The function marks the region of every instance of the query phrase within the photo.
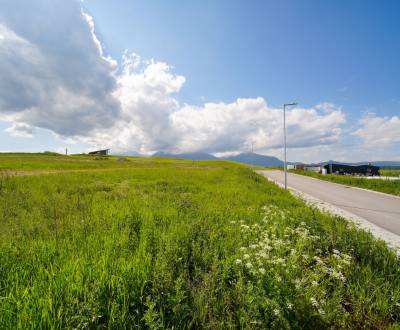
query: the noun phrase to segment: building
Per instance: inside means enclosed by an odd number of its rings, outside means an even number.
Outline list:
[[[355,165],[335,164],[327,164],[323,166],[329,174],[349,175],[370,176],[378,176],[380,175],[379,170],[380,169],[378,166],[374,166],[370,164],[366,165]]]
[[[318,164],[313,164],[311,165],[306,165],[304,166],[304,170],[309,171],[311,171],[317,173],[322,173],[322,170],[323,166]]]
[[[109,154],[109,150],[111,149],[104,149],[102,150],[98,150],[90,152],[89,151],[89,155],[107,155]]]

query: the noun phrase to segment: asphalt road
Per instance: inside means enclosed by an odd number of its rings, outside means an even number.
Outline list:
[[[296,174],[288,173],[288,186],[317,198],[358,216],[384,229],[397,235],[400,235],[400,197],[393,196],[334,183],[329,182]],[[284,184],[284,172],[266,170],[257,172],[277,182]]]

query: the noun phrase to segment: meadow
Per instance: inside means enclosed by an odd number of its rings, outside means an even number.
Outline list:
[[[398,329],[400,325],[400,259],[385,244],[344,220],[318,212],[244,166],[222,161],[193,161],[129,158],[123,162],[117,161],[118,157],[110,157],[106,160],[82,156],[22,155],[0,155],[0,236],[0,329],[9,329],[302,329]]]
[[[382,176],[395,177],[399,177],[400,175],[400,169],[381,169],[380,172]]]
[[[309,171],[297,170],[292,173],[308,176],[335,183],[367,189],[394,195],[400,196],[400,180],[376,179],[370,179],[350,176],[338,175],[324,175]],[[396,176],[397,170],[382,170],[380,175],[391,176]]]

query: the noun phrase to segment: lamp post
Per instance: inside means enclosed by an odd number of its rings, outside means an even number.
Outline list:
[[[287,167],[286,150],[286,107],[289,106],[294,106],[298,104],[296,103],[286,103],[288,104],[284,104],[284,142],[284,168],[285,184],[285,188],[287,191]]]

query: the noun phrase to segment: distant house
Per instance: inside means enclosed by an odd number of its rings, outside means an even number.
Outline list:
[[[89,151],[89,155],[107,155],[109,154],[109,150],[111,149],[104,149],[102,150],[98,150],[90,152]]]
[[[355,165],[335,164],[327,164],[323,166],[329,174],[350,175],[376,176],[380,176],[379,169],[381,169],[377,166],[369,165],[371,164],[365,165]]]
[[[309,165],[305,165],[303,170],[310,171],[317,173],[322,173],[323,166],[318,164],[313,164]]]

